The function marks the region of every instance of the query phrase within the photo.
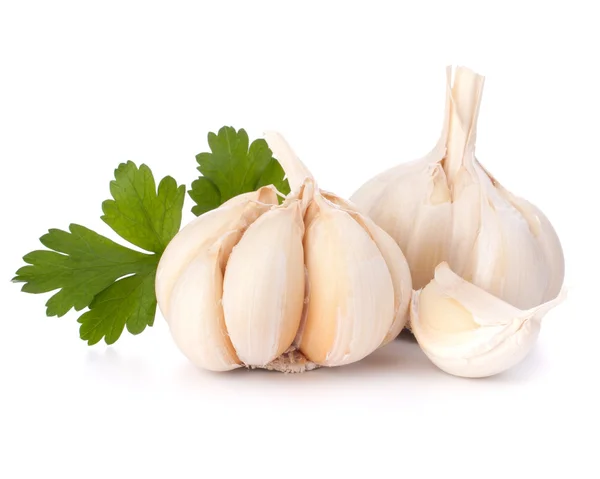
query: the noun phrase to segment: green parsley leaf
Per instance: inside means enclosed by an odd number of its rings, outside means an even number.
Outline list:
[[[198,216],[219,206],[228,200],[240,194],[254,191],[263,186],[272,184],[283,194],[289,194],[290,188],[282,167],[274,157],[265,140],[258,139],[249,144],[248,135],[244,129],[236,130],[232,127],[222,127],[217,134],[210,132],[208,136],[208,141],[211,152],[200,153],[196,157],[202,176],[192,183],[189,195],[196,204],[192,209],[193,213]]]
[[[124,239],[145,250],[160,253],[164,250],[171,239],[178,231],[181,223],[183,201],[184,197],[180,192],[174,179],[167,176],[160,182],[157,193],[154,178],[149,168],[142,164],[138,170],[132,161],[121,165],[115,170],[115,179],[110,184],[110,192],[115,200],[106,200],[102,205],[104,214],[101,218],[118,234]]]
[[[61,289],[47,301],[47,316],[63,316],[72,308],[79,311],[88,306],[97,295],[120,277],[134,273],[144,273],[155,267],[156,260],[154,256],[132,250],[116,243],[111,240],[77,224],[71,224],[68,232],[57,229],[52,229],[39,239],[42,244],[53,251],[39,249],[22,257],[28,265],[19,269],[13,281],[25,283],[21,291],[37,294]]]
[[[214,183],[209,179],[205,177],[201,177],[192,182],[191,189],[187,192],[191,198],[196,204],[192,207],[192,211],[197,217],[204,213],[217,208],[222,204],[220,192]]]
[[[88,341],[89,345],[97,344],[104,336],[106,344],[113,344],[121,335],[125,326],[131,334],[139,334],[148,326],[153,326],[157,303],[154,288],[155,269],[145,274],[129,276],[114,283],[96,296],[89,307],[89,311],[85,312],[77,321],[81,323],[80,332],[81,338]]]
[[[115,180],[111,182],[110,189],[113,199],[104,202],[102,219],[119,235],[133,244],[154,254],[139,252],[123,246],[80,225],[71,224],[68,232],[53,228],[39,240],[49,249],[34,251],[22,257],[27,264],[18,270],[13,281],[25,283],[21,291],[37,294],[58,290],[47,302],[46,316],[63,316],[74,307],[77,312],[89,306],[89,310],[80,316],[80,337],[92,345],[104,338],[107,344],[112,344],[119,338],[125,326],[134,335],[153,325],[156,308],[154,285],[156,270],[162,251],[180,228],[185,191],[184,185],[178,186],[173,178],[167,176],[160,182],[157,193],[153,174],[145,164],[138,167],[131,161],[120,165],[115,171]]]

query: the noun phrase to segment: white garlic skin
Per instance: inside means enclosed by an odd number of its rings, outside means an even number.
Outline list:
[[[450,86],[451,68],[447,70],[446,113],[442,135],[436,147],[424,158],[389,169],[370,180],[352,195],[350,200],[397,241],[409,264],[415,290],[421,289],[432,280],[436,266],[445,261],[455,273],[490,293],[520,309],[528,309],[555,298],[562,287],[564,276],[564,258],[560,242],[554,228],[538,208],[508,192],[483,168],[475,156],[476,125],[484,78],[462,66],[456,72],[454,86]]]
[[[308,361],[321,366],[340,366],[360,360],[395,337],[406,324],[412,287],[408,265],[398,245],[380,228],[356,211],[356,207],[330,193],[321,194],[310,173],[279,134],[266,133],[267,142],[284,168],[293,193],[279,206],[275,188],[268,187],[233,198],[220,207],[197,218],[180,231],[167,247],[159,263],[156,279],[156,291],[159,307],[179,348],[198,367],[215,371],[226,371],[243,366],[277,368],[283,353],[291,350],[300,351]],[[294,369],[284,364],[282,370]]]

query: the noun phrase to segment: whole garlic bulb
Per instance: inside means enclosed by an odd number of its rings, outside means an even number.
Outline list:
[[[437,145],[426,157],[406,164],[401,164],[374,177],[354,193],[350,199],[398,242],[409,263],[414,289],[420,289],[432,280],[436,266],[445,260],[454,272],[483,289],[518,308],[530,308],[556,297],[562,286],[564,275],[564,257],[559,240],[553,227],[541,211],[528,202],[511,194],[483,168],[475,156],[476,125],[485,78],[464,67],[457,68],[453,86],[450,66],[447,73],[446,108],[443,132]]]
[[[457,375],[474,376],[494,374],[509,367],[514,359],[525,355],[537,335],[538,328],[534,326],[545,312],[560,301],[559,293],[564,280],[564,258],[560,242],[554,229],[542,212],[532,204],[511,194],[480,164],[475,155],[476,126],[485,78],[464,67],[457,67],[452,85],[452,69],[447,67],[445,119],[441,136],[435,148],[424,158],[397,166],[378,175],[363,185],[350,199],[398,242],[408,261],[415,291],[424,289],[412,297],[411,328],[420,344],[437,365]],[[475,367],[474,357],[485,352],[484,365]],[[513,333],[511,341],[502,336]],[[454,365],[450,367],[446,363],[452,360]]]
[[[397,336],[406,323],[412,287],[408,265],[398,245],[384,231],[358,212],[351,203],[318,189],[312,176],[278,133],[266,133],[265,138],[286,172],[292,193],[278,206],[277,191],[270,186],[232,198],[220,207],[197,218],[181,230],[168,245],[159,264],[156,279],[156,291],[159,307],[179,348],[196,365],[209,370],[224,371],[243,366],[290,371],[301,371],[319,366],[338,366],[358,361]]]

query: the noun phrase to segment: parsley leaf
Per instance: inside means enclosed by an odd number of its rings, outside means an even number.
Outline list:
[[[115,171],[115,180],[111,182],[110,189],[113,199],[104,202],[102,219],[119,235],[133,244],[154,254],[138,252],[123,246],[80,225],[71,224],[68,232],[53,228],[39,240],[49,250],[36,250],[22,257],[27,264],[17,271],[14,282],[23,282],[22,291],[36,294],[59,290],[46,303],[46,316],[63,316],[74,307],[77,312],[89,306],[89,310],[80,316],[80,337],[92,345],[104,338],[107,344],[112,344],[119,338],[125,326],[134,335],[153,325],[156,308],[154,285],[156,270],[161,253],[180,227],[185,191],[184,185],[178,186],[173,178],[167,176],[160,182],[157,193],[153,174],[145,164],[138,167],[131,161],[120,165]]]
[[[88,306],[96,295],[122,276],[134,273],[143,273],[155,266],[155,257],[129,249],[78,224],[71,224],[68,232],[57,229],[52,229],[39,239],[42,244],[53,251],[39,249],[22,257],[28,265],[19,269],[13,281],[25,283],[21,291],[37,294],[61,289],[47,301],[47,316],[63,316],[72,308],[78,311]]]
[[[141,333],[147,325],[152,327],[154,320],[157,304],[154,288],[155,269],[145,274],[129,276],[114,283],[96,296],[90,305],[88,311],[81,315],[78,321],[81,325],[80,330],[81,339],[87,340],[89,345],[97,344],[104,336],[106,344],[113,344],[120,336],[126,324],[129,332],[135,335]]]
[[[222,127],[217,134],[210,132],[208,136],[208,141],[211,152],[200,153],[196,157],[202,176],[193,182],[188,194],[196,204],[192,209],[193,213],[198,216],[219,206],[233,197],[243,193],[254,191],[263,186],[272,184],[283,194],[289,194],[290,188],[282,167],[274,157],[265,140],[261,139],[254,140],[250,145],[247,133],[244,129],[236,130],[232,127]]]
[[[110,184],[110,192],[115,200],[106,200],[102,205],[104,215],[100,218],[124,239],[145,250],[160,253],[164,250],[171,239],[178,231],[181,223],[183,201],[184,195],[182,195],[174,179],[168,176],[159,183],[157,195],[155,182],[151,170],[143,163],[138,170],[132,161],[120,165],[115,171],[115,179]]]

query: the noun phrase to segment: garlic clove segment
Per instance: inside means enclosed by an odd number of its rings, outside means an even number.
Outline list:
[[[209,247],[218,239],[230,231],[239,228],[245,228],[263,213],[278,203],[277,190],[271,186],[265,186],[256,191],[240,195],[229,200],[219,207],[196,218],[179,231],[167,246],[161,257],[158,267],[155,280],[155,291],[161,312],[167,321],[171,293],[178,277],[188,264],[201,252]]]
[[[382,346],[387,344],[397,337],[405,326],[409,317],[409,305],[412,292],[412,282],[409,268],[405,258],[402,252],[397,246],[392,238],[369,219],[361,216],[361,219],[367,231],[377,246],[384,259],[390,273],[392,281],[394,293],[394,314],[392,323],[381,345]]]
[[[500,373],[514,366],[524,359],[532,348],[539,334],[542,317],[550,310],[563,301],[566,295],[564,291],[553,299],[530,309],[521,310],[494,296],[462,278],[452,271],[447,263],[443,262],[436,268],[433,280],[421,290],[414,292],[411,303],[411,329],[423,351],[436,366],[452,375],[473,378],[485,377]]]
[[[412,288],[410,273],[405,257],[396,243],[385,231],[359,212],[354,204],[335,195],[315,187],[314,200],[310,203],[304,218],[306,229],[304,242],[309,292],[308,310],[301,337],[298,341],[302,352],[311,360],[321,365],[334,366],[356,361],[395,338],[406,324]],[[265,132],[265,139],[284,169],[292,189],[299,187],[308,178],[312,179],[312,175],[281,135],[275,132]]]
[[[394,320],[381,346],[385,345],[397,337],[405,326],[409,317],[409,306],[412,293],[412,281],[410,271],[404,255],[393,239],[379,227],[369,218],[359,213],[355,205],[331,193],[322,191],[323,197],[337,205],[354,218],[369,234],[383,256],[391,276],[394,292]]]
[[[178,276],[170,296],[171,298],[168,314],[170,330],[176,344],[189,360],[197,366],[214,371],[226,371],[240,367],[241,363],[229,338],[225,324],[221,299],[223,292],[223,267],[231,249],[241,236],[241,230],[228,232],[210,247],[200,252],[184,269]]]
[[[556,232],[548,219],[542,211],[534,205],[522,198],[517,197],[509,192],[494,180],[492,176],[488,173],[489,177],[495,182],[498,193],[519,212],[527,222],[529,228],[538,238],[538,243],[541,250],[541,254],[544,259],[553,258],[547,265],[548,269],[547,284],[545,292],[542,296],[542,301],[548,301],[557,296],[561,290],[565,273],[565,261],[561,244]]]
[[[294,200],[290,204],[275,208],[264,214],[249,227],[238,244],[234,248],[227,264],[224,282],[223,305],[227,330],[239,357],[246,365],[263,367],[287,350],[295,338],[299,325],[304,304],[305,278],[302,238],[304,231],[302,216],[303,211],[300,201]]]
[[[516,308],[526,311],[558,296],[564,280],[564,256],[558,236],[549,221],[538,208],[508,192],[481,164],[475,156],[477,125],[484,83],[484,77],[465,67],[458,67],[453,77],[449,66],[446,71],[446,101],[442,133],[435,147],[423,158],[391,168],[368,181],[351,196],[351,201],[399,244],[409,264],[414,289],[418,290],[426,286],[433,278],[435,267],[445,261],[456,274]]]
[[[307,317],[299,349],[313,362],[327,366],[338,366],[360,360],[379,347],[391,327],[394,317],[394,289],[389,269],[378,247],[363,227],[346,212],[336,207],[317,193],[306,215],[312,218],[306,229],[304,245],[310,293]]]

